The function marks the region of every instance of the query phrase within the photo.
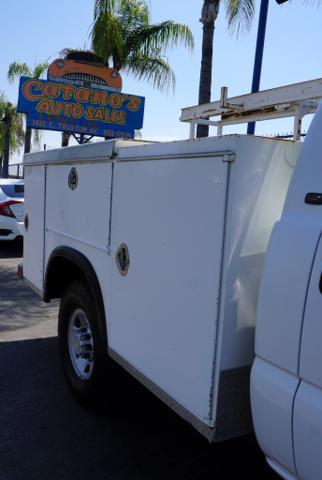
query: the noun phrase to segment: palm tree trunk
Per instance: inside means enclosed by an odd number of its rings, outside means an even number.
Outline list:
[[[62,141],[61,146],[63,147],[67,147],[69,145],[69,141],[71,134],[67,132],[62,132]]]
[[[31,142],[32,130],[30,127],[26,127],[25,135],[24,152],[25,153],[29,153],[31,150]]]
[[[199,97],[198,101],[199,105],[210,102],[211,98],[212,70],[213,48],[214,25],[219,11],[220,0],[204,0],[200,21],[203,23],[202,57],[201,62],[199,90]],[[197,130],[197,138],[209,136],[209,125],[198,125]]]
[[[3,120],[5,124],[5,134],[4,149],[3,156],[2,177],[4,178],[8,178],[8,167],[9,163],[10,147],[10,137],[12,121],[11,117],[7,115],[6,114]]]

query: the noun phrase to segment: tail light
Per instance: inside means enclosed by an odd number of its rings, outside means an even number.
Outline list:
[[[12,205],[19,204],[23,202],[11,201],[7,201],[9,202],[0,203],[0,215],[3,216],[15,218],[15,216],[13,212],[10,207]]]
[[[19,263],[17,269],[17,274],[20,279],[23,279],[24,278],[23,271],[23,264],[21,263]]]

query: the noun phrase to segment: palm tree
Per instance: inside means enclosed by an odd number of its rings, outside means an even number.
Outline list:
[[[202,54],[199,87],[199,96],[198,103],[202,104],[210,102],[211,98],[212,69],[213,49],[213,39],[216,20],[219,12],[220,0],[203,0],[203,3],[200,20],[203,25]],[[226,15],[229,28],[232,30],[236,29],[238,34],[241,27],[249,28],[254,15],[254,0],[228,0],[225,2],[226,8]],[[209,125],[198,125],[197,130],[197,137],[206,137],[209,133]]]
[[[167,49],[181,44],[191,50],[193,49],[194,41],[192,33],[188,27],[170,20],[155,24],[150,24],[150,14],[148,6],[145,0],[95,0],[94,11],[94,20],[91,32],[92,48],[93,52],[103,58],[106,64],[131,75],[138,79],[143,79],[151,83],[154,87],[164,91],[170,86],[175,87],[175,74],[164,56]]]
[[[20,148],[23,144],[24,138],[22,115],[18,113],[16,107],[6,99],[2,92],[0,95],[0,120],[1,118],[0,127],[0,173],[3,177],[7,177],[8,175],[9,156]]]
[[[34,68],[31,68],[25,63],[12,62],[9,66],[8,73],[8,80],[12,83],[16,79],[20,78],[21,76],[25,76],[35,78],[40,78],[47,69],[49,64],[47,61],[40,63],[36,64]],[[24,153],[29,153],[31,149],[31,143],[32,131],[31,127],[26,127],[24,149]],[[40,144],[40,131],[35,129],[34,134],[34,140],[36,144]]]

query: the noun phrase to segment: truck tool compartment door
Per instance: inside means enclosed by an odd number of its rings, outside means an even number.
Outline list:
[[[322,478],[322,458],[321,454],[322,436],[322,242],[320,238],[315,258],[309,286],[304,317],[300,362],[300,374],[301,382],[295,399],[294,412],[294,445],[296,466],[300,479],[313,480]]]
[[[111,163],[101,163],[93,164],[89,163],[79,164],[75,163],[63,165],[48,165],[47,172],[46,249],[45,256],[47,261],[54,249],[61,246],[70,247],[84,255],[93,267],[101,288],[104,301],[109,298],[111,279],[110,281],[111,259],[108,255],[109,230],[112,169]]]
[[[112,273],[112,291],[111,324],[109,328],[109,348],[134,367],[138,372],[204,422],[209,424],[209,408],[219,294],[228,166],[221,157],[203,158],[201,153],[200,158],[172,159],[137,161],[120,161],[116,164],[113,200],[112,229],[112,252],[126,258],[128,252],[129,267],[126,275],[121,275],[119,268],[115,263]]]
[[[46,173],[45,166],[37,166],[35,167],[25,166],[25,218],[24,241],[24,277],[39,291],[43,291],[44,243],[44,229],[45,207]]]

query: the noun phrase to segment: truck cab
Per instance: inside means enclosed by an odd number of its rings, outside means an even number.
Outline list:
[[[255,360],[252,368],[251,383],[252,416],[258,441],[270,465],[285,479],[317,480],[322,474],[322,458],[320,452],[322,441],[322,343],[322,324],[321,320],[322,302],[322,244],[321,240],[322,220],[321,210],[322,206],[322,140],[321,136],[322,122],[322,108],[320,107],[314,118],[300,154],[288,191],[281,219],[275,224],[266,255],[257,308],[255,343]]]

